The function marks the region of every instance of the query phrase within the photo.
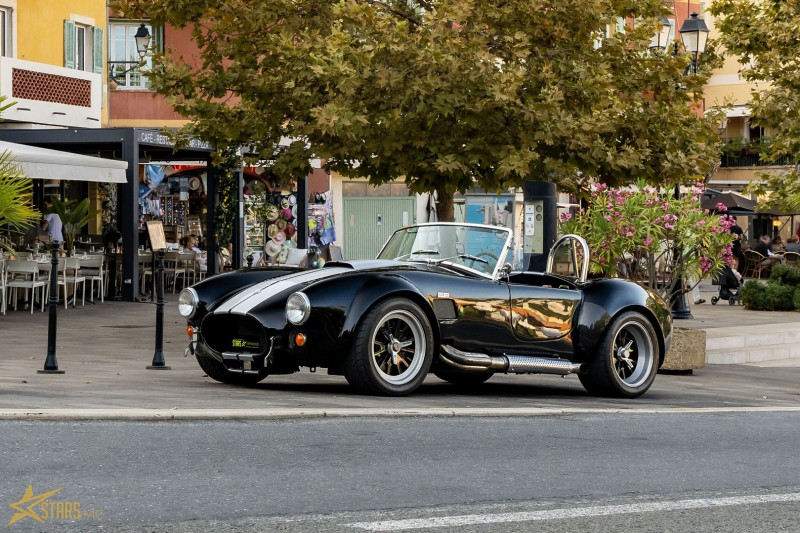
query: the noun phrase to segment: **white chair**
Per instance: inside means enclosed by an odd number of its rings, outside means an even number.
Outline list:
[[[143,253],[141,251],[138,255],[138,267],[140,279],[140,294],[147,294],[146,288],[149,286],[148,278],[152,275],[154,263],[153,258],[153,252],[147,252]],[[154,290],[150,293],[153,294]]]
[[[164,275],[167,285],[171,280],[172,284],[173,293],[175,293],[177,277],[180,275],[185,277],[186,272],[179,251],[169,250],[165,252],[164,263]]]
[[[284,264],[287,266],[292,266],[305,267],[307,263],[308,251],[307,249],[295,248],[290,248],[287,252],[287,259]]]
[[[6,313],[6,277],[5,266],[6,262],[4,259],[0,259],[0,311],[4,316]]]
[[[98,291],[100,296],[101,302],[104,302],[104,288],[105,284],[104,259],[104,255],[92,255],[87,258],[81,258],[81,273],[90,284],[90,302],[94,303],[94,299],[95,281],[98,285]]]
[[[31,289],[31,315],[33,312],[36,290],[40,288],[41,311],[44,311],[48,280],[44,279],[39,276],[39,266],[35,261],[19,260],[12,260],[7,262],[5,270],[6,286],[7,289],[13,289],[11,294],[14,302],[14,309],[17,310],[18,298],[18,289],[22,288],[26,290]]]
[[[76,307],[77,295],[77,290],[78,284],[82,284],[82,306],[85,306],[85,287],[86,277],[80,274],[81,262],[80,258],[74,257],[62,258],[59,262],[60,279],[57,284],[64,287],[64,298],[65,310],[68,306],[68,289],[69,285],[73,285],[73,307]]]
[[[191,275],[193,285],[196,281],[196,252],[192,250],[180,250],[179,255],[180,265],[183,269],[183,278],[182,280],[184,289],[187,285],[187,277]],[[175,292],[175,287],[173,284],[173,292]]]

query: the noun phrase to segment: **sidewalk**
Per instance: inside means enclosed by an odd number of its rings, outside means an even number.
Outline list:
[[[507,416],[539,410],[600,409],[720,408],[738,407],[800,408],[800,368],[760,368],[742,365],[710,365],[689,376],[659,375],[652,389],[637,401],[589,398],[576,377],[497,375],[484,385],[472,391],[461,391],[431,376],[415,394],[401,399],[356,395],[342,376],[329,376],[322,370],[313,374],[306,369],[289,376],[271,376],[254,388],[222,385],[205,376],[193,357],[184,358],[185,323],[177,312],[177,295],[167,294],[164,317],[164,357],[171,370],[146,370],[153,358],[156,306],[151,303],[108,302],[67,309],[58,308],[57,359],[63,375],[45,375],[36,373],[43,368],[47,350],[48,312],[11,311],[0,317],[0,418],[19,418],[21,413],[57,412],[67,417],[98,418],[102,410],[159,410],[155,417],[196,410],[227,417],[266,416],[301,416],[305,414],[360,413],[364,415],[398,412],[423,415],[450,414],[465,408]],[[708,332],[727,327],[741,331],[750,328],[772,328],[800,330],[800,313],[748,312],[741,307],[706,303],[692,309],[695,319],[676,321],[677,326],[702,328]]]

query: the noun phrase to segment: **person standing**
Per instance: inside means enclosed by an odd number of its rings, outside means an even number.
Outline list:
[[[57,213],[51,211],[53,207],[52,199],[46,198],[44,201],[45,214],[41,226],[41,231],[47,234],[51,243],[54,242],[63,243],[64,240],[62,231],[63,227],[60,217]]]

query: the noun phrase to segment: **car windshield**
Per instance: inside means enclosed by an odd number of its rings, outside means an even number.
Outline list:
[[[436,263],[460,267],[470,270],[485,276],[493,277],[498,267],[502,264],[511,235],[510,231],[506,228],[476,225],[456,224],[426,224],[402,228],[394,233],[383,247],[377,258],[416,262]]]

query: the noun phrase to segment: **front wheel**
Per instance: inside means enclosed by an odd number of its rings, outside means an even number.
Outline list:
[[[644,394],[654,381],[658,368],[658,339],[652,324],[640,313],[631,311],[622,314],[614,320],[606,332],[595,357],[587,366],[584,373],[579,374],[579,379],[588,392],[595,395],[634,398]]]
[[[345,360],[344,374],[349,383],[357,389],[366,393],[396,396],[409,394],[422,384],[431,366],[434,347],[433,334],[425,314],[419,306],[407,299],[395,298],[380,303],[369,311],[359,324],[353,345]]]

